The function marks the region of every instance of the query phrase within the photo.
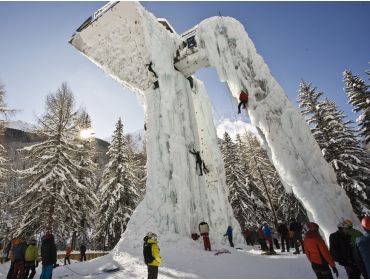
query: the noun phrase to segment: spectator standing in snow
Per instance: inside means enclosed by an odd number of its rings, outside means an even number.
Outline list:
[[[246,228],[244,232],[246,243],[247,241],[247,245],[253,246],[254,244],[252,237],[253,232],[252,229]]]
[[[358,254],[358,256],[360,267],[362,274],[365,279],[369,279],[370,277],[370,218],[369,216],[365,216],[362,220],[361,222],[362,226],[365,231],[364,235],[357,238],[356,239],[356,250]]]
[[[313,269],[318,279],[329,279],[334,278],[329,267],[330,266],[338,279],[338,271],[335,266],[335,264],[326,245],[324,241],[319,234],[319,226],[315,223],[312,222],[307,225],[308,231],[303,242],[305,250],[306,255],[308,259],[311,263]]]
[[[25,267],[25,253],[27,248],[27,244],[26,241],[23,241],[19,239],[19,243],[15,246],[13,251],[14,257],[14,261],[13,278],[16,279],[22,279],[26,277],[24,277]]]
[[[161,262],[160,250],[158,246],[157,239],[157,235],[154,233],[150,232],[149,231],[144,238],[144,242],[143,251],[145,263],[147,264],[148,270],[148,279],[157,279],[158,277],[158,267],[160,266]]]
[[[269,245],[269,250],[272,254],[274,252],[273,245],[272,234],[270,229],[267,223],[268,222],[264,222],[262,229],[266,240],[268,241]]]
[[[280,245],[278,241],[278,234],[274,228],[270,228],[271,230],[272,235],[272,239],[276,249],[280,249]]]
[[[267,245],[265,239],[264,233],[263,232],[262,227],[260,227],[257,229],[258,237],[258,241],[261,246],[261,250],[263,251],[267,251]]]
[[[205,222],[201,222],[199,225],[199,231],[201,236],[203,237],[204,247],[205,250],[211,251],[211,247],[209,237],[209,225]]]
[[[349,279],[355,279],[360,278],[361,273],[358,266],[356,264],[351,244],[351,239],[349,235],[344,232],[344,227],[341,221],[337,226],[338,230],[330,235],[329,240],[330,253],[334,260],[342,266],[344,266],[347,273]]]
[[[69,244],[67,244],[66,247],[66,251],[64,261],[64,265],[68,264],[67,263],[67,260],[69,265],[70,263],[71,248]]]
[[[352,253],[355,259],[355,264],[353,268],[353,273],[354,277],[359,278],[361,273],[359,265],[358,253],[356,247],[356,240],[358,237],[362,237],[363,235],[361,232],[356,229],[353,228],[353,224],[351,220],[348,219],[343,221],[344,232],[349,235],[351,239],[351,243]]]
[[[200,151],[197,151],[193,148],[194,149],[189,151],[189,152],[194,155],[195,155],[196,159],[196,171],[199,166],[200,171],[200,175],[198,176],[203,176],[202,165],[203,167],[203,161],[200,155]]]
[[[9,253],[12,245],[10,240],[7,244],[8,245],[4,247],[3,252],[3,261],[5,262],[9,261]]]
[[[54,239],[54,236],[49,232],[47,232],[42,238],[41,252],[42,262],[42,272],[40,278],[41,279],[51,279],[52,277],[52,272],[54,267],[56,267],[57,257],[57,251]]]
[[[13,278],[14,264],[15,264],[14,259],[14,248],[19,244],[20,240],[13,238],[11,241],[11,245],[10,249],[8,253],[8,257],[10,261],[10,265],[9,270],[7,275],[7,279],[11,279]]]
[[[241,107],[243,104],[243,109],[245,109],[248,101],[248,92],[246,89],[245,91],[241,91],[239,98],[240,102],[238,105],[238,114],[242,113],[241,112]]]
[[[231,226],[228,226],[226,233],[225,232],[224,236],[227,236],[231,247],[234,247],[233,240],[233,231]]]
[[[80,247],[80,262],[86,261],[86,247],[83,243]]]
[[[282,248],[281,252],[285,252],[285,245],[286,247],[286,251],[288,252],[290,251],[289,238],[289,233],[287,225],[284,223],[280,223],[278,227],[278,231],[280,235],[281,239],[281,244]]]
[[[300,254],[299,246],[301,245],[302,247],[302,252],[305,253],[303,244],[302,233],[302,225],[294,219],[292,219],[291,222],[290,226],[290,230],[293,231],[293,239],[295,248],[295,252],[292,254]]]
[[[24,278],[27,279],[33,279],[34,276],[36,272],[36,268],[38,264],[37,262],[38,252],[38,248],[36,244],[36,240],[34,239],[30,239],[28,243],[30,243],[29,244],[25,252],[25,273]]]

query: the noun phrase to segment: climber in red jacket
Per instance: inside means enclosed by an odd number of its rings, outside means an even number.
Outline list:
[[[241,107],[243,104],[243,109],[245,109],[248,102],[248,93],[246,89],[245,91],[241,91],[239,98],[240,102],[238,106],[238,114],[242,113],[241,112]]]

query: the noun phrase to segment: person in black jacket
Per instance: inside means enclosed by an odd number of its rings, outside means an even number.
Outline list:
[[[356,262],[352,252],[351,239],[349,235],[344,232],[344,226],[341,221],[338,225],[338,230],[330,235],[329,240],[330,252],[332,257],[334,261],[338,263],[342,266],[344,266],[347,273],[349,279],[356,279],[360,278],[361,274],[360,270]]]
[[[56,267],[57,259],[57,251],[54,239],[54,237],[51,233],[47,232],[42,238],[41,252],[42,262],[42,272],[40,278],[41,279],[51,279],[52,277],[52,272],[54,267]]]
[[[195,155],[196,159],[196,171],[199,166],[200,171],[200,175],[198,176],[203,176],[203,172],[202,167],[204,164],[204,163],[200,155],[200,151],[197,151],[193,148],[194,149],[189,151],[189,152],[194,155]]]
[[[292,219],[290,225],[289,229],[292,231],[293,231],[293,239],[295,247],[295,252],[292,254],[300,254],[299,246],[301,245],[302,247],[302,252],[305,253],[303,244],[302,231],[302,225],[294,219]]]
[[[86,261],[86,247],[83,243],[80,247],[80,260],[81,262]]]
[[[281,244],[282,248],[281,252],[285,252],[285,245],[286,243],[287,252],[291,251],[290,250],[289,241],[289,233],[287,225],[284,223],[280,223],[280,225],[278,227],[278,233],[280,234],[281,240]]]

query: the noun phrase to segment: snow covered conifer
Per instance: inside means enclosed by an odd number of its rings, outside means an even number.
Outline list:
[[[356,120],[360,128],[360,134],[363,138],[366,146],[370,145],[370,93],[369,88],[362,79],[357,76],[353,75],[349,69],[343,72],[344,81],[346,86],[345,91],[347,94],[350,103],[353,107],[353,112],[361,112],[360,116]]]
[[[360,216],[369,209],[369,204],[366,192],[369,186],[370,171],[369,166],[369,157],[366,151],[361,146],[357,140],[354,131],[350,126],[350,122],[344,120],[345,117],[343,112],[339,111],[334,102],[327,100],[321,101],[318,99],[323,93],[318,94],[315,89],[311,89],[311,86],[302,81],[299,95],[300,107],[303,108],[302,113],[305,115],[313,133],[322,151],[324,157],[333,167],[336,174],[338,183],[345,191],[350,200],[356,214]]]
[[[97,230],[95,235],[97,239],[108,245],[108,249],[112,249],[119,240],[126,227],[131,215],[135,209],[141,197],[141,193],[136,189],[140,185],[135,173],[135,166],[132,155],[127,146],[127,140],[123,133],[123,124],[120,118],[116,125],[111,144],[107,153],[109,160],[103,173],[100,189]]]
[[[97,167],[95,163],[93,162],[95,150],[95,138],[93,135],[91,124],[91,120],[89,114],[84,110],[80,110],[78,117],[78,122],[76,142],[78,146],[77,159],[79,164],[78,177],[78,181],[88,189],[90,193],[94,193],[97,189],[95,176]],[[84,244],[87,236],[87,228],[91,227],[96,209],[98,201],[95,195],[90,196],[94,200],[94,204],[90,204],[84,205],[84,201],[82,200],[78,207],[80,208],[83,213],[82,215],[82,219],[80,223],[80,231],[79,236],[81,240],[81,237]]]
[[[229,135],[226,131],[222,143],[222,153],[224,161],[226,179],[226,183],[229,189],[229,201],[232,207],[235,217],[238,221],[242,229],[252,226],[259,226],[266,218],[266,211],[268,211],[265,200],[263,200],[262,195],[245,165],[241,159],[242,155],[241,147],[242,143],[239,135],[235,144]]]
[[[7,153],[3,145],[0,144],[0,200],[0,239],[5,241],[9,232],[9,224],[8,220],[7,209],[9,208],[7,204],[9,195],[8,196],[7,189],[8,185],[7,183],[10,176],[10,169],[8,164]],[[5,102],[5,95],[6,93],[4,85],[0,82],[0,114],[4,116],[4,119],[0,119],[0,139],[3,140],[3,136],[5,120],[5,116],[7,113],[13,111],[8,108]]]
[[[78,179],[79,163],[77,159],[78,146],[74,140],[77,132],[78,122],[78,112],[74,110],[73,93],[65,82],[57,91],[48,95],[46,99],[46,112],[39,120],[41,127],[40,132],[47,138],[43,142],[21,149],[26,153],[26,157],[34,164],[27,169],[17,171],[25,187],[24,192],[11,204],[18,212],[19,225],[16,234],[27,237],[48,230],[52,230],[54,234],[65,239],[75,228],[79,228],[85,212],[83,208],[91,208],[94,204],[94,194],[84,185],[80,183]]]
[[[265,220],[270,221],[274,223],[273,215],[271,207],[268,201],[265,187],[261,177],[260,172],[264,178],[267,190],[271,198],[272,204],[276,213],[278,220],[288,222],[291,218],[296,218],[301,221],[305,221],[307,218],[305,209],[297,199],[293,193],[287,193],[274,166],[271,162],[266,151],[255,136],[248,132],[244,137],[245,141],[248,144],[245,146],[246,152],[244,157],[249,163],[249,168],[252,175],[256,178],[255,180],[265,201],[267,209],[268,216]]]

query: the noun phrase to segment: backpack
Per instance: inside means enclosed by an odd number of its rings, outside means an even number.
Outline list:
[[[152,254],[152,244],[145,242],[143,246],[143,250],[144,260],[146,264],[148,264],[152,262],[153,260],[154,262],[154,258]]]

